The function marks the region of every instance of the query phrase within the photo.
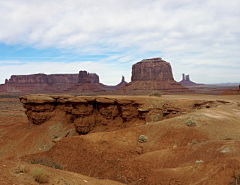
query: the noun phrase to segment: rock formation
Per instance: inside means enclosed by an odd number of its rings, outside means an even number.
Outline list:
[[[34,93],[55,92],[60,92],[66,89],[71,87],[78,82],[78,74],[53,74],[49,75],[43,74],[39,73],[41,74],[23,75],[12,75],[10,79],[9,80],[5,79],[5,84],[0,85],[0,92],[15,92]]]
[[[127,84],[124,80],[123,76],[122,82],[115,86],[108,86],[100,83],[98,74],[93,73],[89,73],[86,71],[79,71],[79,74],[52,74],[48,75],[39,73],[40,74],[24,75],[12,75],[10,79],[6,79],[4,84],[0,84],[0,92],[9,92],[32,93],[60,93],[65,92],[86,93],[90,93],[103,92],[106,90],[113,91]]]
[[[116,130],[133,126],[145,124],[147,122],[153,122],[178,116],[187,112],[190,112],[196,109],[200,109],[209,105],[209,101],[190,101],[184,104],[187,107],[179,107],[178,102],[174,100],[168,101],[161,101],[160,104],[157,100],[156,106],[149,107],[149,102],[144,98],[140,98],[128,97],[127,99],[123,97],[113,98],[104,97],[84,96],[56,95],[28,95],[26,96],[19,96],[20,100],[23,104],[24,108],[26,108],[26,114],[30,124],[39,125],[43,124],[48,121],[58,122],[59,119],[67,125],[74,124],[75,127],[78,134],[86,134],[90,132],[97,132],[101,130],[107,131],[112,130]]]
[[[95,83],[94,86],[95,84],[98,88],[108,91],[114,91],[126,85],[127,83],[125,80],[124,76],[122,76],[122,79],[120,83],[114,86],[111,86],[105,85],[101,83]]]
[[[60,83],[69,83],[73,84],[77,83],[78,75],[76,74],[54,74],[48,75],[40,73],[39,74],[27,75],[12,75],[10,79],[8,80],[6,79],[5,83],[16,83],[20,84],[22,83],[26,84],[27,83],[45,83],[49,84]]]
[[[187,88],[182,86],[181,84],[176,82],[173,77],[172,71],[170,63],[169,63],[165,61],[160,58],[153,58],[151,59],[145,59],[137,63],[132,66],[132,73],[131,82],[118,90],[117,89],[117,93],[122,94],[150,94],[150,92],[155,91],[159,91],[163,93],[193,93],[193,91]]]
[[[194,82],[193,83],[190,79],[190,76],[189,75],[185,75],[183,72],[182,77],[182,79],[179,83],[184,86],[191,86],[202,85],[204,84],[198,84]]]
[[[170,63],[169,63],[165,61],[160,58],[154,58],[152,59],[145,59],[137,63],[132,66],[132,74],[131,81],[144,81],[155,80],[159,81],[170,80],[174,80],[173,78],[172,71]]]
[[[98,85],[95,84],[99,84],[99,76],[97,74],[93,73],[94,74],[89,73],[86,71],[79,71],[78,79],[78,83],[71,87],[66,90],[65,91],[65,92],[78,93],[98,93],[106,91],[102,89],[96,86]]]

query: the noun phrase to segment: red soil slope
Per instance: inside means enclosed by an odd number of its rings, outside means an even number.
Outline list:
[[[34,184],[28,173],[14,175],[10,171],[16,164],[23,164],[30,168],[34,166],[23,161],[34,157],[43,158],[41,157],[53,158],[64,165],[64,170],[51,169],[43,166],[51,175],[49,184],[64,183],[60,177],[64,178],[68,184],[84,184],[85,180],[92,184],[96,183],[109,184],[109,181],[99,181],[95,178],[109,179],[126,184],[220,184],[236,184],[235,171],[240,168],[239,162],[240,134],[240,96],[200,96],[194,95],[188,96],[172,95],[160,97],[150,97],[146,96],[138,97],[119,96],[89,97],[55,96],[26,96],[21,98],[27,109],[27,114],[30,122],[17,123],[9,125],[5,124],[1,126],[0,161],[1,180],[6,184],[12,183],[12,179],[19,184]],[[79,125],[74,122],[79,118],[90,120],[91,116],[95,117],[95,124],[87,134],[81,136],[77,130]],[[115,125],[113,118],[125,120],[122,124],[127,126]],[[118,110],[123,110],[115,118],[113,106],[119,106]],[[68,115],[77,117],[73,123],[68,122]],[[139,142],[139,136],[146,136],[146,142]],[[90,112],[89,102],[94,102],[95,107]],[[14,112],[10,105],[9,114]],[[52,114],[50,118],[45,120],[48,114]],[[86,175],[91,177],[85,177],[80,175]],[[100,122],[97,117],[101,117]]]

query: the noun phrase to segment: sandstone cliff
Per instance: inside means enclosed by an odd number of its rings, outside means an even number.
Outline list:
[[[176,93],[176,94],[183,93],[193,93],[193,91],[183,86],[175,81],[172,74],[171,64],[165,61],[160,58],[154,58],[152,59],[146,59],[141,61],[137,63],[132,66],[132,78],[131,76],[132,81],[123,87],[119,89],[116,93],[123,94],[149,94],[153,91],[159,91],[163,93],[173,94]]]
[[[78,79],[78,74],[53,74],[49,75],[43,74],[33,74],[31,75],[12,75],[10,79],[5,81],[5,83],[9,84],[12,83],[16,83],[20,84],[25,83],[45,83],[49,84],[60,83],[68,83],[73,84],[77,83]]]
[[[78,82],[78,74],[53,74],[49,75],[43,74],[33,74],[31,75],[12,75],[10,79],[9,80],[5,79],[5,84],[0,85],[0,92],[15,92],[32,93],[36,93],[55,92],[61,92],[66,89],[71,87]]]
[[[153,58],[151,59],[145,59],[137,63],[132,66],[132,74],[131,81],[141,81],[156,80],[160,81],[163,80],[174,80],[173,78],[172,71],[170,63],[169,63],[165,61],[160,58]]]
[[[129,97],[127,99],[124,97],[111,98],[107,97],[81,96],[59,95],[28,95],[19,97],[24,107],[30,124],[39,125],[52,120],[52,121],[56,122],[60,121],[67,125],[72,124],[74,125],[78,134],[86,134],[90,132],[94,132],[116,130],[133,126],[140,125],[150,122],[153,122],[177,116],[193,111],[197,108],[199,109],[209,104],[211,102],[199,101],[191,101],[184,103],[185,107],[180,108],[177,101],[172,100],[158,101],[160,99],[150,98],[146,101],[145,97],[141,98]]]
[[[106,91],[102,89],[98,87],[97,88],[97,84],[99,84],[99,76],[97,74],[93,73],[92,74],[87,72],[88,71],[79,71],[78,79],[78,83],[71,87],[66,90],[65,91],[65,92],[76,93],[97,93]]]

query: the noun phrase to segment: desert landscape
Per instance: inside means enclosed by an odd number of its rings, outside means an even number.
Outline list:
[[[99,77],[95,74],[93,75],[81,70],[78,76],[74,76],[75,83],[68,87],[66,79],[70,79],[69,75],[57,83],[51,81],[51,86],[46,75],[35,75],[18,77],[14,76],[2,86],[2,91],[0,95],[0,184],[51,184],[74,185],[97,184],[108,185],[113,184],[152,185],[157,184],[161,185],[210,184],[234,185],[240,183],[240,97],[238,88],[234,88],[224,91],[225,87],[218,91],[218,95],[214,95],[215,90],[208,88],[209,94],[207,94],[206,88],[203,93],[203,84],[197,84],[190,81],[189,76],[179,84],[174,80],[170,63],[159,58],[143,59],[132,66],[132,79],[131,83],[126,83],[123,76],[121,83],[115,86],[107,86],[99,83]],[[40,88],[39,93],[36,87],[44,86],[49,88]],[[55,87],[62,88],[58,93]],[[197,91],[198,85],[202,91]]]
[[[120,0],[22,0],[0,0],[0,179],[0,185],[171,185],[240,185],[240,78],[239,74],[240,64],[240,0],[227,1],[223,0],[134,0],[128,1]]]

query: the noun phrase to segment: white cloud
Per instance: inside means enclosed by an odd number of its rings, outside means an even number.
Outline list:
[[[223,74],[222,70],[231,70],[239,69],[240,27],[240,1],[236,0],[229,1],[223,0],[140,0],[105,0],[104,2],[95,0],[81,0],[77,1],[73,0],[10,0],[2,0],[0,3],[0,43],[12,45],[20,45],[42,49],[51,48],[65,49],[82,54],[102,54],[112,52],[122,52],[121,56],[117,55],[112,59],[106,58],[104,68],[101,70],[108,69],[102,75],[106,82],[111,84],[114,78],[106,79],[108,78],[103,76],[107,73],[112,75],[116,73],[116,69],[123,67],[126,71],[126,66],[121,66],[121,63],[127,63],[124,65],[129,65],[142,59],[153,57],[151,52],[159,52],[159,56],[170,62],[173,66],[174,74],[180,74],[186,71],[197,74],[217,74],[214,80],[218,81],[220,75]],[[57,73],[64,72],[68,67],[63,67],[68,63],[64,60],[61,68],[56,68],[54,63],[50,63]],[[93,65],[89,64],[88,70],[92,72],[99,71],[97,66],[102,66],[101,62]],[[233,75],[235,80],[240,82],[240,77],[234,75],[229,72],[228,80],[233,80]],[[46,73],[49,71],[47,65],[41,63],[42,71]],[[207,78],[199,77],[195,80],[208,82]],[[10,74],[15,74],[20,70],[16,71],[9,66],[8,70],[13,70]],[[38,64],[34,61],[34,63],[28,62],[25,67]],[[22,67],[20,73],[30,73]],[[122,73],[126,74],[124,70],[118,70]],[[73,68],[69,67],[70,72]],[[130,65],[128,69],[132,69]]]

